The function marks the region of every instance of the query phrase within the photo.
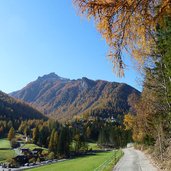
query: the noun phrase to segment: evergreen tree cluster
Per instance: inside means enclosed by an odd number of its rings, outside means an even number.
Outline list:
[[[29,137],[29,141],[41,147],[48,148],[49,152],[53,153],[57,157],[69,157],[72,155],[79,155],[88,151],[88,142],[97,142],[99,146],[104,147],[117,147],[124,146],[131,141],[131,136],[130,132],[124,129],[123,125],[119,124],[116,122],[107,121],[97,118],[89,120],[83,119],[78,119],[77,119],[67,123],[62,124],[56,121],[52,120],[45,121],[43,120],[33,120],[17,121],[19,122],[13,121],[0,121],[0,128],[2,128],[0,135],[2,137],[7,137],[15,147],[16,142],[15,135],[17,133],[24,135],[25,137]]]

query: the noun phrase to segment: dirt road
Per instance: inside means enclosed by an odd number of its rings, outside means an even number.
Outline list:
[[[146,157],[144,153],[138,150],[136,150],[133,148],[127,148],[122,151],[124,151],[124,155],[114,168],[113,171],[159,171],[158,169],[153,166],[150,162],[150,160]]]

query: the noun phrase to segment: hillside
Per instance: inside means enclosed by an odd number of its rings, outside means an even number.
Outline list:
[[[46,119],[46,117],[40,112],[33,108],[27,104],[18,100],[15,99],[6,94],[1,91],[0,92],[0,119],[23,119],[21,120],[30,119]]]
[[[59,77],[55,73],[51,73],[40,78],[39,76],[37,80],[30,83],[27,86],[20,90],[12,93],[10,95],[16,98],[21,99],[33,105],[38,109],[40,109],[43,113],[54,116],[56,118],[61,119],[65,118],[66,119],[71,119],[75,115],[79,115],[85,113],[90,113],[94,115],[98,114],[106,117],[110,117],[119,114],[123,114],[129,110],[128,99],[129,95],[134,93],[140,96],[140,92],[135,89],[129,85],[120,83],[104,81],[100,80],[94,81],[84,77],[82,79],[72,80],[67,79]]]

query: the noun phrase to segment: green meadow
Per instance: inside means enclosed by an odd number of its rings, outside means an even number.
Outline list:
[[[4,149],[11,148],[10,142],[6,139],[0,139],[0,149]]]
[[[57,163],[44,166],[35,168],[33,169],[28,169],[31,171],[58,171],[56,170],[61,171],[111,171],[114,166],[116,160],[117,162],[122,155],[122,153],[119,149],[119,151],[115,151],[105,152],[98,153],[94,155],[83,157],[78,158],[65,161]]]
[[[4,161],[13,157],[16,155],[14,150],[11,149],[11,147],[10,142],[6,139],[0,139],[0,162],[3,161]]]

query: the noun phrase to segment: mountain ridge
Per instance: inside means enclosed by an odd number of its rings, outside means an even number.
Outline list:
[[[41,112],[35,109],[31,106],[20,100],[14,99],[16,98],[11,97],[5,93],[1,91],[0,92],[0,118],[3,119],[20,119],[24,120],[29,119],[47,119]]]
[[[21,90],[10,93],[10,95],[14,97],[25,101],[29,103],[46,114],[53,116],[58,119],[65,118],[71,118],[75,115],[80,115],[89,111],[92,110],[101,108],[106,109],[110,108],[111,112],[121,114],[125,112],[129,111],[128,96],[134,93],[140,96],[140,92],[134,88],[124,83],[111,82],[102,80],[92,80],[85,77],[76,80],[72,80],[65,78],[59,76],[54,73],[50,73],[41,77],[38,77],[38,79],[28,84]]]

